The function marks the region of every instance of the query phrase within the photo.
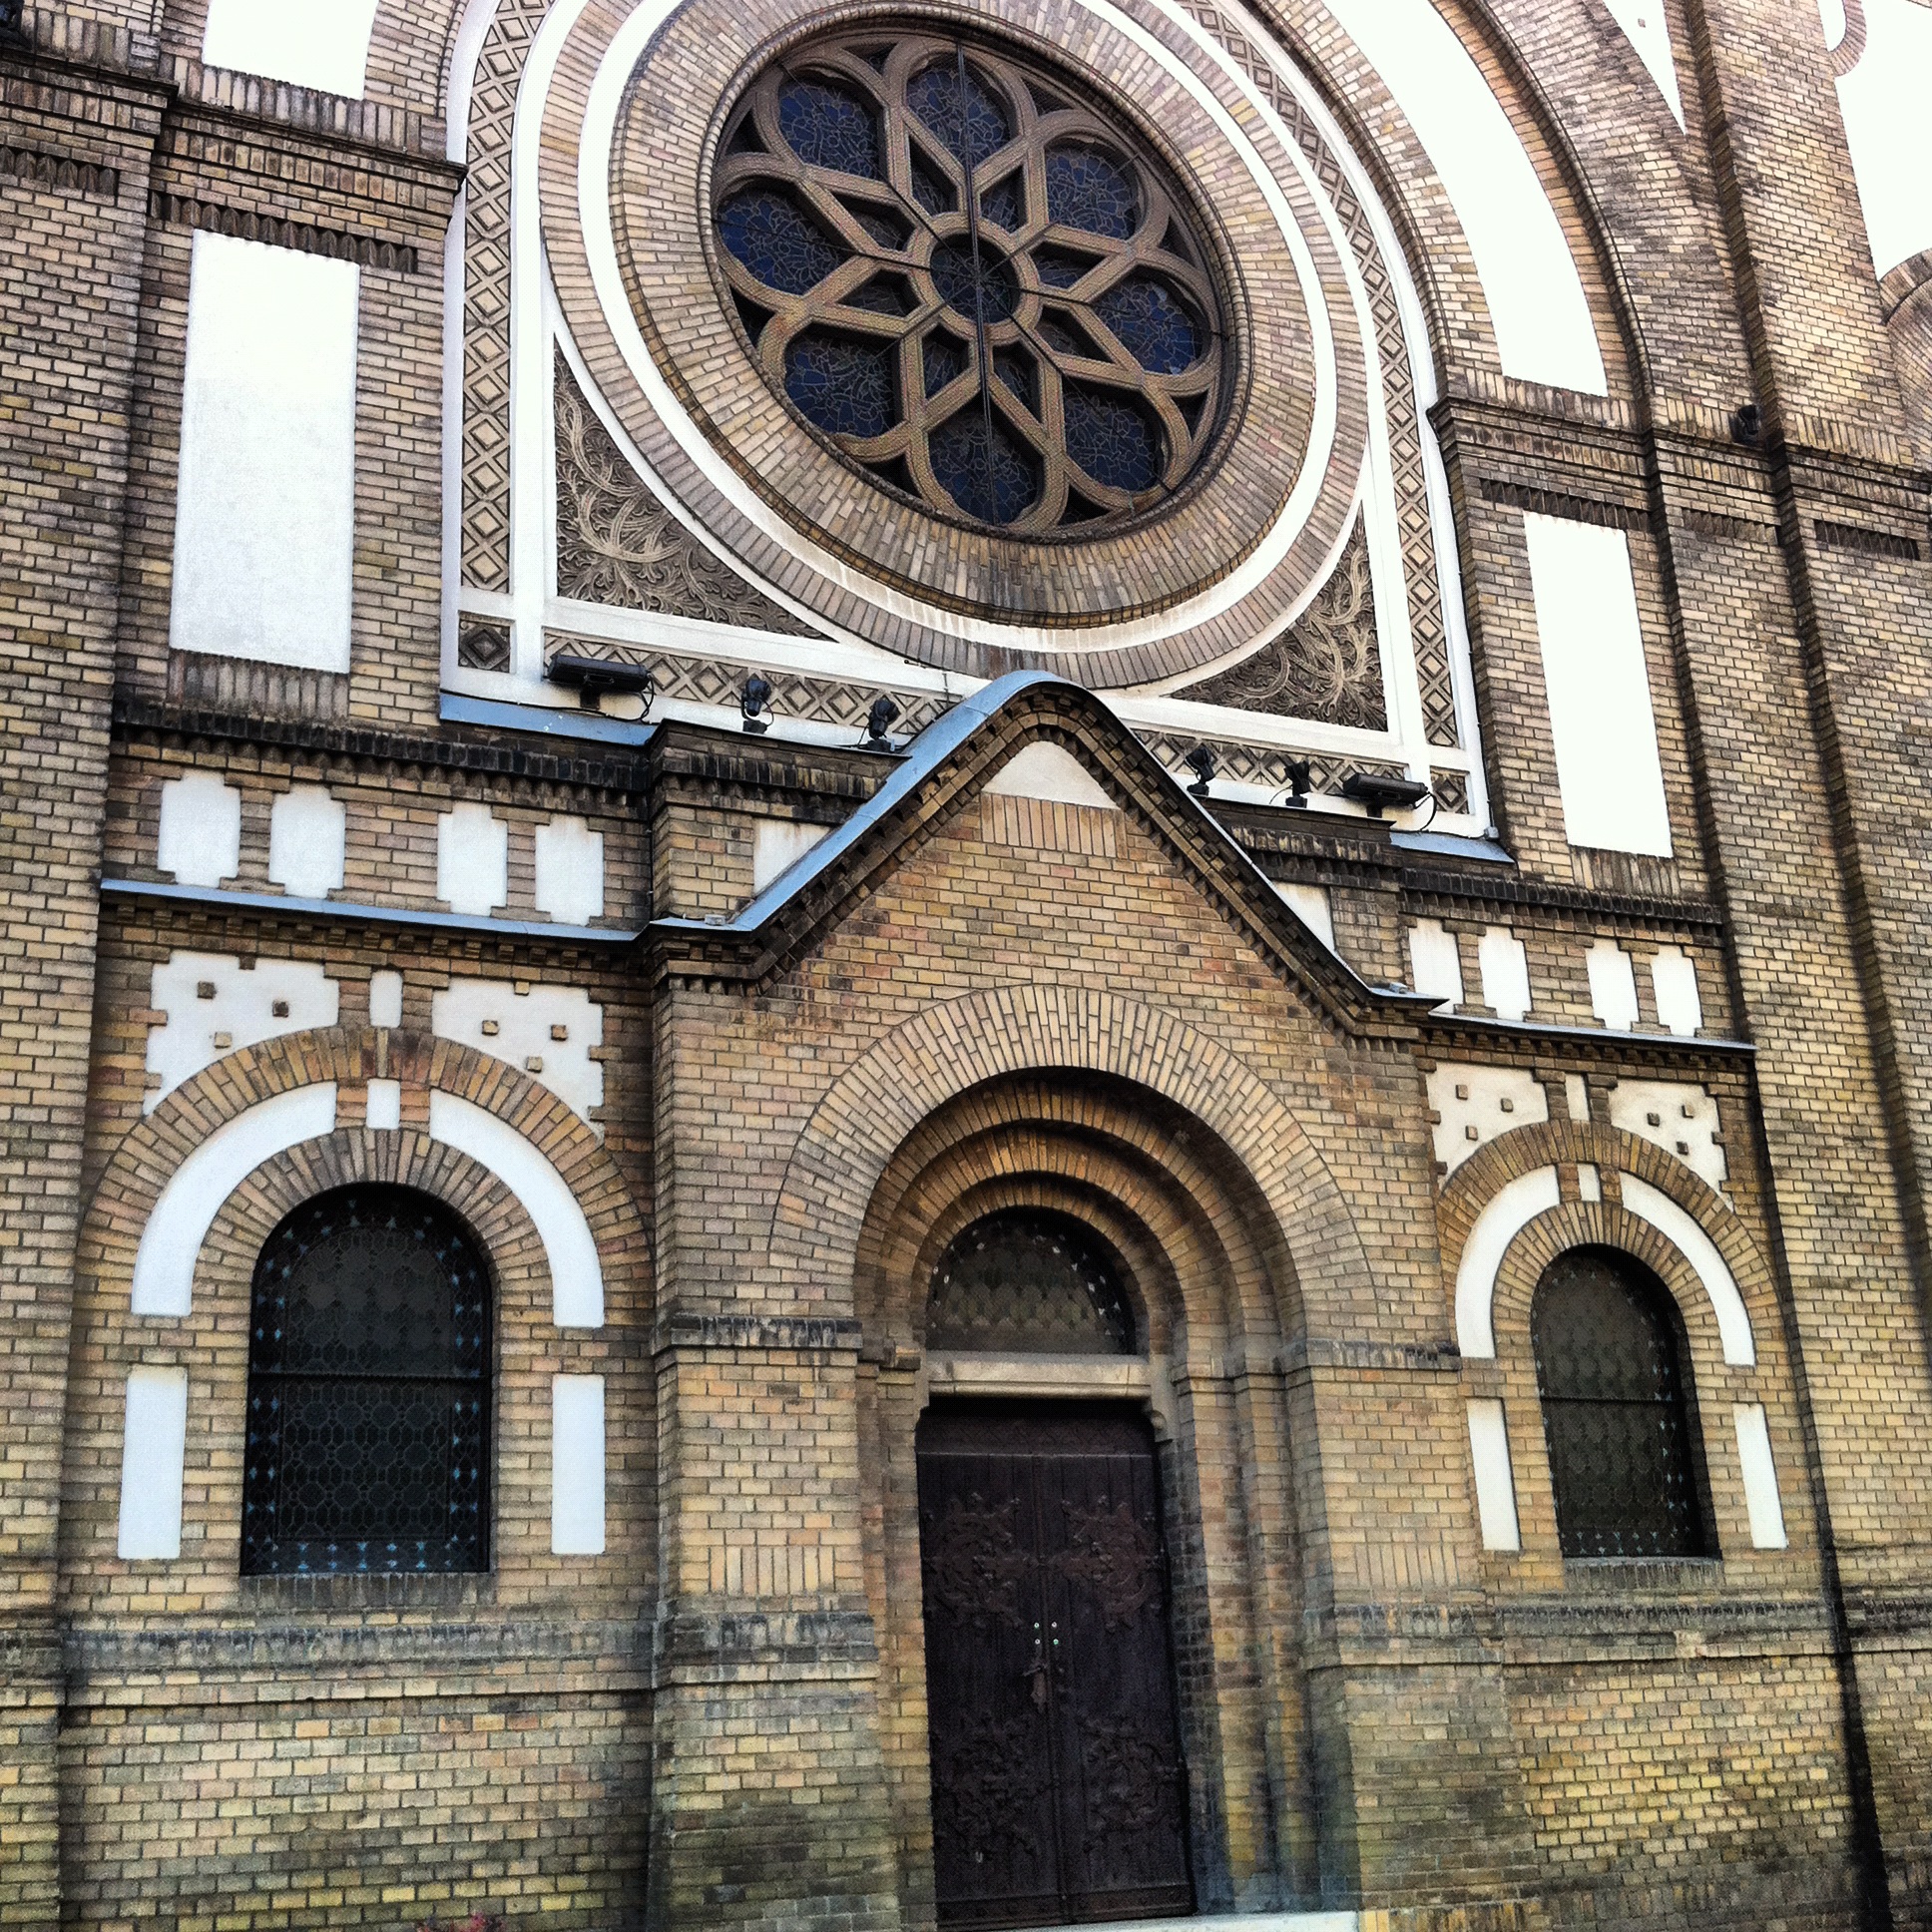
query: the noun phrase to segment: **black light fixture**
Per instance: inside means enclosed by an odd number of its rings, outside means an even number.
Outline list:
[[[900,709],[894,698],[881,694],[873,703],[869,711],[861,747],[873,751],[890,751],[895,748],[889,735],[891,726],[900,715]]]
[[[1214,752],[1208,744],[1199,744],[1187,756],[1186,763],[1196,774],[1196,781],[1186,787],[1193,796],[1206,798],[1210,795],[1210,785],[1217,767]]]
[[[771,723],[768,708],[773,689],[769,681],[759,674],[753,673],[746,678],[740,693],[740,708],[743,731],[760,735],[768,730]]]
[[[549,681],[563,688],[577,691],[583,708],[597,710],[600,699],[606,695],[633,696],[643,699],[643,717],[649,717],[655,694],[654,682],[649,667],[574,654],[560,654],[549,661],[545,671]]]
[[[1755,402],[1746,402],[1733,412],[1730,421],[1730,434],[1733,442],[1743,447],[1758,447],[1762,436],[1763,418],[1761,407]]]
[[[1368,808],[1372,816],[1381,817],[1391,812],[1412,809],[1430,795],[1427,783],[1384,773],[1359,771],[1350,775],[1341,786],[1341,795]]]
[[[1306,808],[1312,777],[1312,765],[1309,759],[1289,759],[1284,762],[1288,781],[1287,796],[1278,800],[1281,804],[1291,807]]]

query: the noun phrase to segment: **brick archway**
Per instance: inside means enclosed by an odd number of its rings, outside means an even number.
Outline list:
[[[1300,1123],[1252,1070],[1224,1047],[1172,1014],[1111,994],[1078,988],[1033,986],[987,990],[934,1008],[888,1033],[832,1084],[801,1134],[786,1168],[771,1225],[770,1260],[798,1303],[818,1311],[852,1311],[855,1259],[869,1207],[892,1156],[931,1114],[969,1089],[1003,1077],[1051,1071],[1105,1075],[1146,1088],[1208,1128],[1235,1158],[1275,1225],[1256,1234],[1281,1245],[1293,1264],[1304,1307],[1333,1296],[1360,1305],[1374,1292],[1367,1254],[1341,1191]]]

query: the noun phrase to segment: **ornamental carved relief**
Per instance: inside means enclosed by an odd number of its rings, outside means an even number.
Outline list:
[[[968,1502],[956,1502],[938,1519],[927,1518],[921,1540],[933,1600],[954,1618],[978,1628],[999,1622],[1017,1627],[1021,1622],[1020,1583],[1029,1570],[1029,1558],[1018,1541],[1018,1500],[991,1506],[975,1493]]]
[[[1205,703],[1378,730],[1387,728],[1387,712],[1382,682],[1374,598],[1363,525],[1358,521],[1331,577],[1299,620],[1254,655],[1215,677],[1176,694]]]
[[[557,584],[560,597],[796,636],[818,635],[732,571],[692,534],[633,471],[589,405],[560,356],[555,371],[557,466]]]
[[[1103,1502],[1089,1509],[1071,1504],[1064,1505],[1067,1544],[1057,1563],[1065,1578],[1085,1586],[1092,1594],[1110,1632],[1138,1618],[1161,1595],[1161,1546],[1153,1527],[1141,1521],[1128,1503],[1109,1506]]]

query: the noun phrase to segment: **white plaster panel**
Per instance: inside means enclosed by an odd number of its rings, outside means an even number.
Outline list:
[[[523,1206],[542,1240],[552,1281],[554,1323],[564,1327],[601,1327],[605,1318],[601,1263],[589,1224],[568,1185],[543,1153],[500,1118],[457,1096],[438,1090],[430,1095],[430,1136],[468,1156],[500,1179]]]
[[[1495,1399],[1470,1399],[1467,1404],[1467,1418],[1483,1547],[1489,1551],[1516,1552],[1522,1548],[1503,1402]]]
[[[1567,1106],[1570,1118],[1577,1123],[1587,1123],[1590,1118],[1590,1101],[1588,1084],[1584,1076],[1577,1074],[1566,1074],[1565,1079],[1565,1089]]]
[[[187,1370],[181,1367],[139,1365],[129,1372],[126,1389],[117,1553],[123,1560],[169,1561],[180,1557],[188,1397]]]
[[[1443,1062],[1426,1077],[1430,1111],[1439,1117],[1433,1128],[1434,1158],[1451,1174],[1482,1145],[1514,1129],[1548,1121],[1548,1096],[1541,1082],[1527,1069]]]
[[[508,895],[508,827],[483,803],[463,802],[441,815],[438,824],[437,896],[458,914],[487,915],[506,903]]]
[[[1748,1313],[1735,1280],[1714,1243],[1692,1217],[1671,1198],[1636,1177],[1626,1173],[1620,1186],[1625,1208],[1659,1229],[1685,1256],[1706,1291],[1718,1325],[1723,1358],[1727,1364],[1746,1367],[1755,1365],[1754,1343]]]
[[[337,1024],[340,989],[318,962],[262,960],[247,968],[234,956],[178,952],[152,970],[150,1005],[167,1016],[164,1024],[149,1028],[146,1070],[161,1077],[161,1085],[144,1096],[144,1113],[153,1113],[168,1093],[227,1054],[290,1032]]]
[[[356,338],[360,270],[355,263],[198,231],[193,242],[171,616],[173,648],[339,673],[349,669],[353,537]]]
[[[201,55],[205,64],[288,82],[298,86],[359,99],[364,93],[367,54],[377,0],[210,0]]]
[[[604,838],[578,816],[556,817],[537,827],[534,840],[535,902],[538,908],[564,924],[584,925],[603,915],[606,902]]]
[[[1503,370],[1514,377],[1593,394],[1607,394],[1607,377],[1584,286],[1557,215],[1519,137],[1466,48],[1428,0],[1328,0],[1331,10],[1378,72],[1416,132],[1464,230],[1493,322]]]
[[[552,1553],[560,1555],[602,1555],[606,1547],[606,1467],[605,1378],[600,1375],[555,1375],[552,1380]]]
[[[383,970],[372,973],[369,982],[368,1005],[370,1025],[381,1028],[395,1028],[401,1025],[403,980],[400,972]]]
[[[1462,1005],[1464,993],[1457,940],[1437,920],[1423,919],[1412,923],[1407,936],[1413,986],[1417,993],[1432,997],[1445,1006]]]
[[[753,832],[753,896],[762,892],[822,840],[831,827],[790,820],[762,817],[755,824]]]
[[[1675,1035],[1691,1038],[1702,1029],[1703,1019],[1694,960],[1678,947],[1664,947],[1654,956],[1651,965],[1652,984],[1660,1021]]]
[[[295,897],[320,899],[342,886],[345,869],[346,815],[344,804],[321,785],[295,785],[275,799],[271,807],[268,876]]]
[[[1330,897],[1327,889],[1318,885],[1277,882],[1275,889],[1299,919],[1331,951],[1335,951],[1335,944]]]
[[[1031,797],[1050,801],[1117,810],[1114,800],[1076,757],[1062,747],[1046,740],[1037,740],[1022,747],[985,783],[986,792]]]
[[[1755,1549],[1785,1549],[1788,1543],[1768,1431],[1766,1412],[1762,1404],[1733,1404],[1733,1424],[1744,1488],[1752,1544]]]
[[[1519,1021],[1526,1017],[1532,1006],[1526,949],[1508,927],[1487,926],[1479,943],[1478,960],[1485,1004],[1504,1020]]]
[[[1859,64],[1837,82],[1839,102],[1875,270],[1880,275],[1932,244],[1932,191],[1927,190],[1926,103],[1932,96],[1932,10],[1921,0],[1863,0],[1867,40]]]
[[[1586,1163],[1578,1166],[1579,1197],[1581,1201],[1592,1204],[1601,1203],[1604,1198],[1600,1170],[1594,1165]]]
[[[214,1219],[237,1187],[262,1162],[290,1147],[334,1131],[337,1087],[331,1081],[288,1090],[250,1107],[222,1126],[184,1161],[159,1197],[138,1245],[133,1277],[131,1307],[135,1315],[172,1317],[190,1314],[194,1273],[201,1246]]]
[[[470,1046],[520,1068],[561,1097],[602,1136],[591,1115],[604,1101],[603,1066],[589,1056],[602,1043],[602,1008],[581,989],[542,985],[520,995],[508,981],[456,978],[432,998],[432,1030],[436,1036]]]
[[[237,875],[240,867],[242,793],[215,772],[191,772],[161,785],[157,866],[173,875],[178,883],[212,888]]]
[[[1526,512],[1524,522],[1536,615],[1566,830],[1571,845],[1669,857],[1673,849],[1648,672],[1627,537],[1622,531]]]
[[[1495,1357],[1492,1315],[1494,1284],[1509,1243],[1539,1214],[1560,1205],[1560,1191],[1556,1168],[1546,1167],[1519,1177],[1507,1184],[1485,1207],[1466,1239],[1458,1267],[1456,1291],[1457,1340],[1462,1355],[1475,1358]]]
[[[1626,1032],[1636,1029],[1640,1015],[1635,971],[1631,956],[1612,939],[1598,939],[1587,950],[1585,956],[1593,1013],[1605,1027]]]
[[[1657,85],[1681,130],[1686,124],[1668,17],[1662,0],[1606,0],[1610,10]]]
[[[1727,1175],[1717,1104],[1704,1088],[1697,1084],[1626,1080],[1612,1088],[1609,1106],[1611,1125],[1665,1149],[1689,1166],[1715,1191],[1721,1192]]]
[[[366,1092],[366,1126],[372,1131],[397,1131],[400,1127],[400,1110],[401,1090],[400,1083],[392,1080],[373,1079],[368,1082]]]

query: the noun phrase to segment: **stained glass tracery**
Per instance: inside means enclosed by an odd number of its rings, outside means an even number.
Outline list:
[[[1228,365],[1209,253],[1177,190],[1125,128],[1002,49],[921,32],[884,41],[876,31],[836,33],[796,49],[754,81],[722,140],[714,204],[721,266],[763,373],[806,419],[889,488],[915,495],[934,511],[1023,533],[1095,529],[1151,508],[1183,485],[1217,430]]]

